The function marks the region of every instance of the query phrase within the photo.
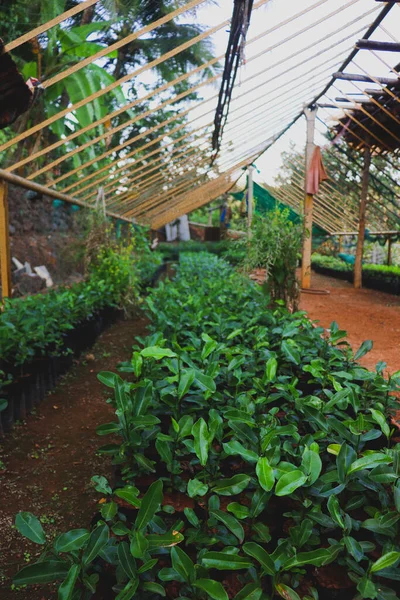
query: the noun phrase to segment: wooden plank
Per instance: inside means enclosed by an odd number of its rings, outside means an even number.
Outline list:
[[[370,83],[374,83],[378,82],[384,85],[394,85],[398,84],[399,79],[383,77],[376,76],[372,77],[366,75],[337,72],[333,74],[333,78],[348,81],[353,81]]]
[[[359,49],[364,49],[378,51],[400,52],[400,43],[394,42],[384,42],[372,40],[360,39],[362,40],[357,41],[356,46]]]
[[[364,164],[362,182],[362,186],[359,213],[359,226],[357,244],[354,271],[354,288],[358,289],[362,287],[362,264],[366,222],[366,212],[368,196],[368,190],[370,173],[371,155],[371,150],[369,146],[365,146],[364,155]]]
[[[2,298],[10,298],[12,294],[11,275],[11,257],[9,231],[8,197],[8,184],[4,179],[0,179],[0,264],[2,293]]]

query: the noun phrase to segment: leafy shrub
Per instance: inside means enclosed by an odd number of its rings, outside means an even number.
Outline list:
[[[175,279],[154,289],[147,303],[152,318],[151,335],[134,347],[131,361],[120,366],[127,379],[104,371],[98,378],[113,391],[116,420],[98,427],[99,436],[113,435],[115,441],[99,451],[112,457],[119,473],[115,492],[103,477],[94,477],[97,490],[109,500],[101,505],[101,519],[92,533],[85,532],[78,548],[63,545],[74,533],[70,532],[45,550],[40,562],[26,567],[15,577],[18,584],[63,579],[62,588],[78,599],[90,596],[102,572],[114,573],[114,590],[119,600],[133,597],[147,600],[166,595],[183,599],[266,600],[279,596],[287,600],[326,600],[328,592],[324,585],[333,565],[333,576],[344,580],[354,598],[395,600],[399,577],[400,466],[399,445],[394,442],[391,412],[397,405],[392,392],[399,390],[400,373],[387,380],[383,376],[384,363],[371,372],[356,363],[373,345],[365,341],[354,357],[344,334],[333,322],[329,339],[300,312],[292,314],[283,307],[268,311],[264,294],[222,260],[210,255],[183,255]],[[34,527],[24,527],[32,515],[17,517],[16,527],[28,537]]]
[[[293,223],[289,217],[289,210],[277,211],[269,213],[268,217],[256,217],[253,223],[251,241],[240,240],[239,245],[248,245],[244,265],[247,270],[262,268],[266,269],[266,288],[273,301],[280,300],[284,302],[287,307],[292,307],[297,310],[299,290],[296,273],[303,232],[301,223]]]

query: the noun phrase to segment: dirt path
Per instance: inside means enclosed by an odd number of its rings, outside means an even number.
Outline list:
[[[360,362],[370,369],[374,369],[377,361],[386,361],[388,373],[392,373],[400,369],[400,297],[368,289],[355,290],[350,283],[314,273],[312,277],[312,288],[330,291],[329,295],[314,295],[306,293],[301,294],[300,308],[308,312],[310,318],[317,321],[325,328],[329,328],[332,321],[336,321],[340,327],[348,332],[348,340],[356,351],[363,341],[371,339],[374,344],[372,351],[365,356]]]
[[[17,511],[28,511],[34,513],[42,522],[45,531],[53,535],[71,528],[87,528],[96,512],[96,506],[99,496],[90,486],[90,479],[95,474],[109,476],[111,464],[95,454],[97,448],[106,442],[94,433],[99,424],[112,420],[113,410],[106,402],[107,390],[97,379],[97,373],[103,370],[114,371],[119,361],[129,359],[135,336],[144,334],[146,324],[144,320],[118,323],[103,333],[95,345],[59,383],[38,408],[35,415],[31,415],[24,424],[18,426],[0,442],[0,599],[6,600],[56,600],[57,594],[51,589],[12,590],[10,578],[20,568],[34,559],[39,547],[26,541],[12,527]]]

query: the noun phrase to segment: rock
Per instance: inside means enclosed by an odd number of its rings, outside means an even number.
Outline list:
[[[10,223],[9,226],[9,233],[10,235],[14,235],[16,233],[16,229],[15,226]]]
[[[44,280],[47,288],[52,287],[54,284],[49,272],[45,266],[37,266],[39,267],[34,267],[34,270],[40,278]]]
[[[26,262],[25,262],[24,266],[27,274],[32,275],[33,275],[33,273],[30,263]]]
[[[16,286],[16,290],[19,295],[34,294],[40,291],[46,287],[45,280],[40,278],[38,275],[29,275],[26,273],[22,273]]]
[[[23,269],[24,267],[24,266],[17,258],[13,257],[12,256],[12,261],[18,270]]]

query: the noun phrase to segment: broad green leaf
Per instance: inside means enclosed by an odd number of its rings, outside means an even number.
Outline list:
[[[392,463],[392,458],[386,454],[380,453],[373,453],[365,456],[353,462],[348,470],[348,474],[354,473],[364,469],[370,469],[375,467],[380,464],[387,464]]]
[[[111,388],[115,388],[116,384],[116,380],[120,380],[120,376],[112,372],[103,371],[103,372],[98,373],[97,377],[100,382],[107,386]]]
[[[143,496],[138,514],[135,523],[135,529],[142,529],[146,527],[155,514],[163,499],[163,485],[162,481],[153,482],[144,496]]]
[[[350,467],[352,463],[356,460],[356,452],[352,447],[345,443],[343,443],[340,448],[339,452],[337,456],[336,462],[338,473],[339,482],[344,483]]]
[[[241,504],[237,502],[234,502],[227,505],[227,510],[232,513],[233,513],[236,518],[241,519],[247,518],[250,514],[250,511],[248,507]]]
[[[39,520],[31,513],[27,512],[21,512],[17,514],[15,521],[15,525],[18,531],[25,537],[37,544],[44,545],[46,541],[45,535],[41,524]]]
[[[390,567],[396,563],[400,562],[400,552],[391,551],[385,554],[374,563],[371,567],[370,571],[373,573]]]
[[[243,543],[244,537],[244,531],[242,525],[238,522],[236,518],[229,514],[228,514],[221,510],[210,510],[210,515],[217,519],[219,521],[223,523],[238,539],[240,543]]]
[[[123,541],[118,544],[118,561],[129,580],[130,579],[135,579],[137,575],[136,563],[130,551],[129,543]]]
[[[292,494],[295,490],[304,485],[307,480],[307,476],[303,472],[299,470],[295,470],[284,474],[278,481],[276,485],[275,491],[275,495],[280,496],[284,496]]]
[[[155,360],[159,360],[166,357],[174,358],[178,355],[168,348],[162,348],[158,346],[151,346],[143,349],[140,354],[144,357],[149,358],[154,358]]]
[[[149,545],[148,546],[149,551],[153,549],[164,548],[175,546],[177,544],[183,542],[184,536],[177,531],[173,531],[168,533],[159,535],[155,534],[150,534],[146,536]]]
[[[374,600],[377,596],[377,590],[373,582],[369,579],[367,575],[363,576],[357,586],[357,590],[361,593],[362,598]]]
[[[158,560],[159,559],[150,559],[150,560],[145,562],[138,570],[138,574],[141,574],[146,572],[150,570],[157,564]]]
[[[196,374],[195,381],[199,388],[203,391],[205,391],[213,393],[216,391],[216,385],[212,377],[209,376],[199,371],[196,371]]]
[[[270,494],[261,489],[257,489],[252,497],[250,510],[251,518],[256,519],[267,506]]]
[[[137,497],[139,493],[139,490],[133,486],[125,486],[124,488],[120,488],[115,491],[115,495],[122,499],[136,508],[139,508],[141,504],[141,500]]]
[[[4,411],[7,408],[8,404],[7,400],[0,398],[0,412]]]
[[[143,585],[143,590],[150,592],[153,594],[157,594],[164,597],[166,596],[166,592],[164,588],[159,584],[155,582],[144,582]]]
[[[81,569],[80,565],[72,565],[68,573],[66,578],[59,587],[58,592],[58,600],[72,600],[73,593],[75,588],[75,585],[78,579]]]
[[[132,356],[131,362],[134,369],[135,374],[137,378],[139,378],[142,372],[143,360],[143,358],[139,352],[135,351]]]
[[[356,361],[363,357],[366,354],[371,351],[373,347],[373,342],[370,340],[368,340],[363,342],[358,350],[355,355],[354,358]]]
[[[21,569],[13,579],[13,583],[18,586],[25,585],[51,583],[58,580],[63,580],[67,577],[69,570],[69,564],[63,561],[49,560],[38,562],[27,566]]]
[[[360,543],[352,537],[346,535],[343,539],[347,550],[353,557],[357,562],[360,562],[364,557],[364,552],[362,547]]]
[[[91,478],[91,482],[96,485],[94,486],[96,490],[97,491],[102,494],[107,495],[112,494],[112,489],[107,480],[104,476],[94,476]]]
[[[308,477],[306,482],[310,485],[314,484],[318,478],[321,472],[322,468],[322,462],[320,457],[318,453],[308,449],[306,449],[303,453],[301,468],[305,473]]]
[[[221,583],[214,580],[208,579],[198,579],[193,586],[207,593],[208,597],[214,600],[228,600],[228,595]]]
[[[89,538],[90,534],[88,530],[84,529],[75,529],[60,535],[56,539],[54,544],[54,548],[57,553],[68,552],[75,551],[81,549]]]
[[[320,567],[333,561],[336,556],[327,549],[320,549],[307,552],[301,552],[283,564],[283,570],[288,570],[294,567],[310,564],[315,566]]]
[[[171,555],[172,565],[176,572],[183,578],[186,583],[192,583],[196,579],[195,568],[193,561],[190,558],[179,546],[171,548]]]
[[[194,446],[195,452],[202,466],[205,466],[207,463],[209,447],[209,433],[207,425],[204,419],[200,418],[193,426],[192,430],[192,434],[194,439]]]
[[[202,336],[202,340],[206,342],[202,350],[201,356],[201,360],[203,361],[217,348],[218,344],[218,342],[212,339],[208,334],[204,333],[203,332]]]
[[[299,365],[301,360],[299,350],[296,344],[290,340],[283,340],[281,344],[281,349],[284,354],[289,361],[296,365]]]
[[[234,600],[260,600],[262,596],[263,592],[261,588],[255,583],[249,583],[243,587],[238,594],[234,598]]]
[[[249,542],[244,544],[243,548],[244,552],[257,560],[261,565],[265,573],[269,575],[274,576],[276,571],[274,562],[270,556],[259,544],[253,542]]]
[[[207,568],[213,568],[224,571],[235,570],[247,569],[252,567],[253,565],[252,561],[251,561],[245,557],[238,556],[238,555],[221,552],[207,552],[202,556],[202,561],[203,565]]]
[[[188,392],[195,378],[195,369],[186,369],[182,374],[179,382],[178,389],[178,396],[181,400]]]
[[[247,487],[250,480],[250,476],[242,474],[238,474],[230,478],[224,479],[217,481],[213,488],[213,492],[220,495],[228,496],[240,494]]]
[[[96,431],[97,435],[101,436],[110,435],[116,433],[117,433],[121,430],[121,426],[120,424],[116,422],[111,422],[113,423],[109,423],[101,425],[96,428]]]
[[[333,520],[344,530],[345,526],[344,520],[342,516],[339,502],[336,496],[332,495],[328,498],[327,506],[330,514]]]
[[[244,446],[237,440],[235,440],[225,443],[223,443],[223,447],[224,451],[227,455],[238,455],[248,462],[257,462],[258,458],[258,455]]]
[[[148,541],[146,536],[144,535],[142,530],[134,530],[131,535],[131,539],[130,550],[131,555],[136,558],[143,558],[144,555],[148,547]]]
[[[269,358],[266,364],[266,381],[269,383],[274,382],[276,378],[277,369],[278,365],[277,361],[275,357],[270,357],[272,358]]]
[[[194,527],[198,528],[200,525],[200,521],[195,512],[193,509],[186,507],[184,509],[184,513],[190,524]]]
[[[132,600],[135,596],[137,589],[139,585],[139,579],[137,578],[129,581],[121,592],[119,592],[115,599],[116,600]]]
[[[263,489],[268,492],[273,488],[275,481],[274,473],[273,469],[270,465],[268,459],[265,457],[263,457],[258,460],[256,468],[256,473],[260,484]]]
[[[109,537],[109,527],[105,524],[99,524],[93,531],[90,536],[89,541],[85,550],[82,557],[82,561],[84,565],[88,565],[96,558],[103,548],[107,545]]]
[[[103,504],[100,511],[102,516],[105,521],[109,521],[113,519],[117,513],[118,509],[118,505],[114,502],[108,502],[110,503]]]
[[[195,478],[188,481],[187,488],[188,494],[190,498],[192,498],[196,496],[203,496],[207,493],[208,489],[208,485]]]
[[[375,422],[379,425],[384,435],[388,438],[389,438],[390,434],[390,428],[388,423],[387,420],[382,412],[371,408],[372,409],[369,409]]]
[[[301,600],[300,596],[293,589],[282,583],[281,583],[276,586],[276,590],[279,594],[284,600]]]

